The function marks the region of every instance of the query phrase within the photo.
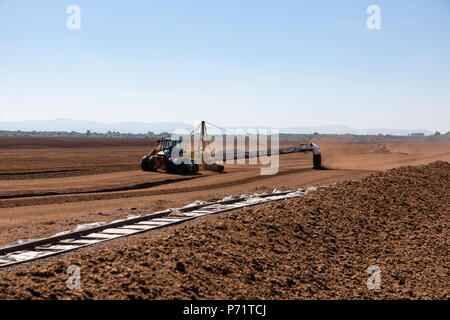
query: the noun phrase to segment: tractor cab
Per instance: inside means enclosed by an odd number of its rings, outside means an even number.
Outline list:
[[[158,155],[169,157],[171,156],[172,151],[175,146],[179,145],[180,148],[182,147],[181,146],[182,138],[177,139],[169,138],[163,138],[160,142],[160,150],[158,153]],[[180,156],[182,153],[182,149],[180,149],[180,151]]]

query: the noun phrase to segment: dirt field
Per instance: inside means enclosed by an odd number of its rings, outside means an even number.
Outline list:
[[[107,245],[99,246],[0,272],[0,298],[171,299],[448,299],[450,294],[448,250],[449,244],[448,230],[450,209],[449,182],[450,164],[446,162],[435,162],[426,166],[409,166],[372,174],[360,180],[343,182],[311,193],[306,196],[234,211],[203,219],[158,233],[147,233],[137,237],[112,241]],[[82,290],[66,289],[66,267],[74,263],[81,268]],[[380,267],[381,289],[367,289],[367,267],[373,265]]]
[[[312,169],[312,155],[300,153],[281,155],[279,174],[272,176],[261,176],[257,165],[226,165],[225,173],[221,174],[206,171],[194,176],[182,176],[156,172],[142,172],[139,168],[139,160],[157,142],[153,140],[128,139],[35,138],[19,137],[0,137],[0,244],[26,238],[38,238],[70,229],[79,224],[102,221],[111,221],[131,214],[146,213],[186,204],[196,200],[215,200],[231,194],[252,193],[259,190],[285,189],[330,183],[347,179],[361,178],[377,170],[383,170],[403,165],[425,164],[435,160],[450,161],[450,144],[433,143],[392,143],[387,146],[392,152],[388,154],[376,154],[377,143],[351,143],[321,142],[324,163],[330,170],[317,171]],[[282,146],[293,144],[281,142]]]
[[[288,189],[341,182],[337,185],[301,198],[205,218],[180,226],[108,242],[71,253],[0,270],[0,298],[142,298],[165,299],[171,298],[294,299],[356,299],[365,298],[448,299],[448,253],[449,181],[450,143],[391,143],[387,144],[388,153],[376,153],[377,143],[347,143],[321,140],[323,163],[328,170],[313,170],[311,153],[298,153],[281,155],[278,175],[261,176],[259,165],[226,164],[224,174],[202,171],[198,175],[184,176],[155,172],[142,172],[139,167],[140,158],[157,142],[152,140],[38,138],[0,138],[0,245],[21,239],[40,238],[71,229],[80,224],[114,220],[135,214],[147,213],[187,204],[196,200],[217,200],[229,195]],[[66,269],[69,264],[81,265],[83,277],[83,290],[69,292],[65,286]],[[367,278],[366,269],[372,263],[381,267],[383,286],[381,290],[367,290],[365,283]],[[419,168],[408,167],[384,172],[400,166],[428,164],[437,160],[446,161]],[[281,142],[281,146],[291,146],[293,142]]]

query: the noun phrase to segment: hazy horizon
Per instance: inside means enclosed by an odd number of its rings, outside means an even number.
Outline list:
[[[150,131],[155,133],[166,132],[172,132],[178,129],[192,128],[200,122],[153,122],[133,121],[115,122],[111,123],[94,121],[63,118],[58,119],[42,120],[14,121],[0,121],[0,130],[15,131],[15,130],[28,131],[69,131],[84,132],[89,130],[101,133],[105,133],[109,131],[118,131],[122,133],[146,133]],[[337,124],[328,124],[330,125],[314,126],[280,127],[268,126],[224,126],[228,129],[232,129],[269,128],[279,129],[281,133],[301,133],[310,134],[316,132],[326,134],[342,134],[346,133],[359,134],[381,134],[406,135],[412,133],[424,133],[427,135],[434,134],[436,130],[432,130],[424,128],[401,129],[393,128],[358,128]],[[214,126],[208,125],[211,130]],[[448,131],[445,131],[441,134],[445,134]]]

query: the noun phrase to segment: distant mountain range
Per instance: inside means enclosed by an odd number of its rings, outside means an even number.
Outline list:
[[[83,120],[63,119],[56,119],[52,120],[11,121],[0,121],[0,130],[17,131],[15,130],[30,131],[66,131],[85,132],[89,130],[92,132],[105,133],[109,131],[117,131],[123,133],[134,133],[132,134],[152,132],[155,133],[168,132],[172,132],[178,129],[185,129],[190,130],[193,128],[192,124],[173,122],[143,123],[144,122],[128,122],[114,123],[110,124]],[[413,133],[423,133],[426,135],[434,134],[434,131],[424,129],[404,130],[380,128],[374,129],[357,129],[340,125],[325,125],[327,126],[301,127],[289,127],[279,128],[280,133],[312,134],[316,132],[320,134],[354,134],[363,135],[367,134],[374,135],[380,134],[403,135],[407,135]],[[240,127],[240,129],[246,130],[254,127]],[[228,129],[235,129],[238,127],[231,127]],[[260,128],[271,128],[269,127],[257,127]]]
[[[0,121],[0,130],[10,130],[14,131],[18,130],[27,131],[66,131],[70,132],[72,131],[85,133],[88,129],[92,132],[105,133],[109,131],[117,131],[123,133],[131,133],[135,134],[140,133],[146,133],[150,131],[154,133],[171,132],[177,129],[191,129],[192,125],[183,123],[171,122],[150,123],[136,122],[125,122],[109,124],[91,121],[67,119],[55,119],[53,120],[42,120],[20,121]]]
[[[357,129],[346,126],[340,125],[325,125],[327,126],[307,127],[292,127],[279,129],[281,133],[300,133],[311,134],[315,132],[322,134],[343,134],[350,133],[348,134],[367,135],[375,135],[379,134],[388,135],[386,134],[395,135],[408,135],[412,133],[423,133],[426,135],[434,134],[435,131],[423,129],[406,130],[394,129],[381,128],[367,129]]]

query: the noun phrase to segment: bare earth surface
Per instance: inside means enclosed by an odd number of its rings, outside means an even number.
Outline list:
[[[157,172],[141,172],[138,161],[157,143],[153,140],[0,137],[0,245],[20,239],[40,238],[71,229],[80,224],[115,220],[133,214],[147,213],[187,204],[197,200],[217,200],[229,195],[286,189],[342,182],[338,185],[303,198],[202,219],[167,231],[152,231],[136,237],[116,240],[69,254],[6,269],[0,270],[0,297],[5,298],[175,298],[448,298],[448,178],[450,155],[450,143],[388,143],[389,153],[375,153],[377,143],[321,141],[323,161],[328,170],[313,170],[311,153],[281,154],[279,173],[272,176],[260,176],[260,165],[226,164],[224,174],[202,171],[197,175],[183,176]],[[80,265],[83,275],[83,291],[68,291],[65,286],[66,267],[72,263]],[[382,271],[383,290],[368,291],[365,284],[367,278],[366,269],[370,264],[378,264]],[[404,168],[383,172],[399,166],[428,164],[436,160],[447,161],[432,164],[428,167]],[[281,142],[282,146],[295,145],[290,142]]]
[[[375,154],[376,143],[353,143],[321,142],[324,163],[330,170],[317,171],[312,169],[312,155],[300,153],[281,155],[279,174],[272,176],[261,176],[259,165],[226,165],[224,174],[204,171],[194,176],[182,176],[156,172],[142,172],[139,168],[139,160],[157,142],[145,139],[107,139],[0,137],[0,245],[20,239],[44,237],[73,228],[80,224],[101,221],[110,221],[132,214],[146,213],[187,204],[196,200],[216,200],[232,194],[253,193],[257,191],[270,191],[275,188],[288,189],[359,178],[378,170],[383,170],[404,165],[426,164],[436,160],[450,161],[450,143],[389,143],[390,154]],[[284,147],[293,143],[281,142]]]
[[[360,180],[342,182],[301,197],[233,211],[179,226],[163,232],[147,233],[137,237],[113,241],[107,245],[92,247],[65,255],[0,271],[0,298],[54,298],[65,299],[82,298],[207,299],[448,299],[450,294],[448,250],[449,244],[448,230],[450,209],[449,181],[450,163],[441,161],[415,167],[409,166],[372,174]],[[66,286],[66,267],[73,263],[81,268],[82,290],[69,290]],[[371,265],[378,265],[381,271],[381,290],[367,290],[367,267]]]

